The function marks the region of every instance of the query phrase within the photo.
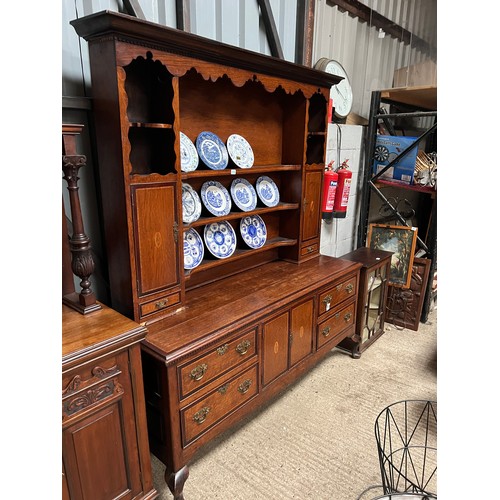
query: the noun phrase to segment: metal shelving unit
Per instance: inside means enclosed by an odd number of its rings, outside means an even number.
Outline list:
[[[416,185],[407,185],[394,183],[380,178],[383,174],[411,151],[415,146],[410,145],[380,171],[374,175],[372,171],[372,165],[374,156],[376,139],[379,123],[382,122],[390,135],[396,135],[394,123],[399,119],[404,119],[427,117],[433,117],[432,124],[423,131],[416,139],[417,144],[427,140],[432,139],[437,131],[437,88],[433,86],[423,86],[373,91],[371,97],[370,112],[365,147],[364,174],[361,205],[360,222],[358,228],[358,247],[365,246],[368,226],[371,194],[373,193],[381,200],[385,207],[400,224],[408,226],[407,219],[398,207],[392,200],[385,196],[383,190],[388,186],[404,190],[415,191],[433,197],[433,202],[428,218],[428,225],[425,238],[418,234],[417,247],[425,250],[425,257],[432,260],[429,278],[421,321],[426,321],[429,312],[429,308],[432,298],[432,279],[437,263],[436,202],[437,190],[433,188]],[[391,112],[387,114],[381,106],[382,102],[391,105]]]

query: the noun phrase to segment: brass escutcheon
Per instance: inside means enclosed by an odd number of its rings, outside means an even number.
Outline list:
[[[249,389],[251,384],[251,380],[249,379],[247,379],[238,386],[238,391],[242,394],[246,393]]]
[[[346,290],[348,293],[352,293],[352,292],[354,288],[354,286],[350,283],[346,286]]]
[[[220,347],[216,350],[219,355],[224,355],[227,351],[229,347],[229,345],[228,344],[224,344],[224,345]]]
[[[156,309],[160,309],[166,307],[166,306],[168,303],[168,299],[167,299],[156,302],[155,305]]]
[[[248,340],[245,340],[240,343],[240,345],[239,343],[235,349],[240,355],[243,355],[247,353],[249,346],[250,348],[251,342]]]
[[[201,364],[196,367],[191,371],[190,376],[194,381],[198,381],[202,379],[208,368],[208,364]]]
[[[193,419],[196,423],[200,424],[204,422],[207,416],[211,409],[210,407],[203,407],[203,408],[194,414]]]

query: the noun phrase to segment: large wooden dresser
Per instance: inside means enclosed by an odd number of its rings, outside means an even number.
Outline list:
[[[321,191],[324,166],[329,91],[339,77],[117,13],[101,12],[71,22],[78,34],[89,42],[100,189],[112,304],[113,308],[147,327],[148,332],[141,344],[150,449],[166,464],[166,480],[176,499],[181,500],[189,462],[200,447],[276,395],[312,367],[343,339],[354,334],[360,263],[319,255]],[[254,186],[261,175],[270,176],[279,190],[280,203],[243,212],[233,206],[229,214],[219,218],[205,212],[199,219],[185,225],[182,220],[182,184],[188,184],[199,193],[206,181],[217,181],[229,190],[234,178],[242,177]],[[212,258],[207,250],[201,263],[193,269],[184,269],[184,233],[195,229],[203,239],[204,227],[225,219],[239,236],[241,219],[248,215],[260,215],[268,231],[265,245],[250,249],[238,235],[236,251],[226,258]],[[217,171],[201,166],[190,172],[181,171],[180,138],[181,131],[194,142],[202,131],[210,131],[225,141],[232,134],[240,134],[252,145],[255,161],[251,168],[228,167]]]

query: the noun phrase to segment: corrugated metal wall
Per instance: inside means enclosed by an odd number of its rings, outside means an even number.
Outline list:
[[[328,0],[316,0],[313,51],[313,63],[323,57],[339,60],[350,77],[354,95],[353,112],[366,118],[369,113],[371,91],[392,88],[394,70],[425,61],[428,57],[419,51],[388,35],[380,39],[378,30],[370,23],[362,23],[356,18],[350,17],[346,12],[342,12]],[[362,3],[419,37],[429,42],[432,46],[436,47],[436,0],[362,0]]]
[[[189,0],[188,5],[190,31],[198,35],[268,55],[271,54],[257,0]],[[73,19],[104,10],[124,12],[122,1],[114,0],[64,0],[62,4],[62,67],[63,85],[62,92],[64,96],[84,96],[90,93],[90,77],[86,42],[78,37],[69,22]],[[295,36],[297,0],[271,0],[270,2],[285,60],[293,61],[295,56]],[[176,28],[175,0],[140,0],[140,5],[147,20]]]

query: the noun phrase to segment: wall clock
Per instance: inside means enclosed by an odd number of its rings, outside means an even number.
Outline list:
[[[332,86],[330,95],[333,101],[335,116],[342,119],[348,116],[352,108],[353,98],[352,88],[347,74],[342,65],[336,60],[326,58],[322,58],[317,61],[314,68],[343,78],[343,80],[336,85]]]

